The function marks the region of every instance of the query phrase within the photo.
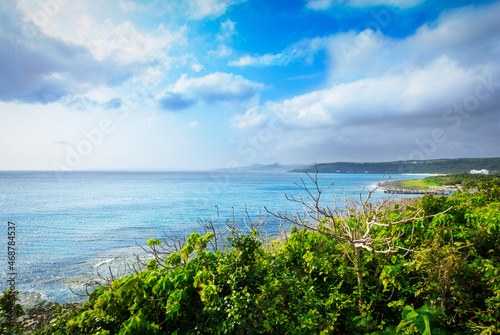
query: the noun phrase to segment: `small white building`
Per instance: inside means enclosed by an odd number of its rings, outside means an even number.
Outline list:
[[[470,174],[483,174],[488,175],[489,173],[490,172],[486,169],[482,169],[480,170],[472,170],[471,169]]]

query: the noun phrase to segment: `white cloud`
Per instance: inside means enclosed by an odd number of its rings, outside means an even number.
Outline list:
[[[442,14],[434,24],[427,24],[419,28],[415,34],[404,39],[394,39],[368,29],[359,33],[352,31],[338,34],[325,38],[325,43],[330,59],[330,70],[333,81],[349,81],[369,77],[379,76],[389,72],[397,73],[409,67],[424,67],[433,62],[439,57],[444,55],[466,68],[491,64],[496,55],[500,56],[500,39],[497,32],[500,31],[500,22],[497,18],[500,13],[500,3],[490,5],[477,8],[470,6],[449,11]]]
[[[0,21],[0,71],[4,76],[4,80],[0,81],[0,100],[44,104],[60,101],[72,109],[81,110],[93,109],[98,105],[95,100],[105,108],[112,105],[106,103],[133,90],[130,86],[151,88],[167,78],[170,66],[179,59],[169,55],[171,48],[185,43],[185,26],[174,33],[160,25],[147,34],[129,21],[123,20],[118,1],[101,3],[97,9],[89,0],[82,0],[77,2],[20,0],[15,3],[10,1],[2,3],[2,13],[6,13]],[[96,99],[89,95],[93,91],[105,92],[109,88],[117,88],[125,84],[129,86]],[[114,11],[109,19],[99,21],[98,17],[108,14],[109,9]],[[91,16],[102,9],[102,15]]]
[[[315,10],[327,10],[331,8],[336,6],[359,7],[388,6],[403,9],[414,7],[426,1],[427,0],[308,0],[306,6],[308,9]]]
[[[259,107],[257,106],[246,111],[246,113],[241,115],[236,115],[231,119],[233,127],[241,129],[248,128],[254,128],[263,126],[270,116],[259,112]]]
[[[482,83],[478,78],[487,78],[489,72],[479,69],[473,71],[459,67],[456,63],[446,57],[442,57],[425,68],[411,68],[402,73],[357,80],[352,82],[335,84],[326,89],[305,94],[280,102],[268,103],[256,109],[249,110],[245,115],[238,115],[233,118],[234,126],[239,128],[258,127],[275,115],[287,120],[287,126],[295,129],[338,128],[355,126],[389,124],[407,128],[413,128],[419,126],[430,126],[443,121],[443,113],[453,105],[457,96],[463,100],[467,97],[474,94],[476,87]],[[484,109],[476,111],[477,115],[485,114],[490,111]]]
[[[218,102],[240,102],[251,101],[257,94],[257,90],[263,88],[262,84],[251,81],[241,76],[227,73],[217,72],[205,76],[196,78],[188,78],[187,74],[183,74],[179,80],[156,98],[161,107],[167,110],[177,111],[186,109],[198,102],[210,104]]]
[[[4,15],[0,23],[0,73],[2,73],[2,80],[0,80],[0,101],[21,101],[29,103],[50,103],[69,95],[78,95],[86,91],[92,86],[99,86],[105,82],[107,73],[116,71],[116,64],[106,64],[96,61],[85,48],[70,43],[66,43],[54,38],[46,36],[32,25],[23,22],[22,17],[8,1],[1,5],[6,6],[11,15]],[[33,29],[30,36],[26,34],[26,27]]]
[[[498,20],[500,13],[500,1],[490,5],[477,7],[473,6],[469,6],[446,12],[440,16],[435,24],[426,24],[419,28],[414,36],[407,38],[406,43],[401,45],[401,49],[410,48],[409,53],[417,55],[419,60],[425,60],[433,57],[437,54],[442,54],[455,55],[455,59],[459,60],[463,64],[481,64],[487,61],[491,61],[493,55],[500,55],[500,38],[498,34],[500,30],[500,20]]]
[[[263,85],[249,80],[241,76],[227,73],[216,72],[206,76],[197,78],[190,78],[186,75],[182,75],[180,79],[174,84],[172,91],[181,94],[191,95],[209,103],[217,101],[232,100],[245,100],[254,96],[257,89],[263,88]]]
[[[76,29],[73,41],[87,48],[97,60],[113,59],[121,64],[128,64],[136,62],[148,62],[159,58],[168,50],[172,48],[175,44],[184,42],[184,32],[182,29],[178,32],[173,33],[160,25],[153,35],[140,34],[129,20],[117,25],[115,25],[109,18],[99,24],[92,18],[88,16],[84,16],[78,22],[78,28]]]
[[[221,23],[219,32],[216,36],[218,40],[225,41],[230,39],[237,34],[235,27],[236,23],[230,20],[231,19],[227,19]]]
[[[198,121],[192,121],[194,122],[190,122],[189,125],[190,128],[196,128],[198,125]]]
[[[444,12],[435,23],[423,25],[414,35],[400,39],[394,39],[368,29],[358,34],[352,31],[324,37],[322,42],[330,58],[330,80],[322,89],[279,101],[268,101],[231,118],[233,127],[263,129],[277,122],[280,127],[273,140],[274,149],[284,156],[300,155],[305,159],[337,160],[338,158],[356,160],[362,157],[379,160],[394,159],[397,153],[401,153],[401,159],[418,159],[460,156],[491,156],[491,152],[498,152],[498,123],[500,111],[500,66],[497,61],[500,57],[500,20],[500,2],[482,6],[470,6]],[[246,59],[249,65],[255,59]],[[433,141],[435,136],[443,141]]]
[[[244,67],[247,66],[275,66],[286,65],[296,60],[302,59],[308,62],[312,62],[315,54],[320,50],[325,48],[325,38],[318,37],[313,39],[305,39],[293,44],[278,54],[267,54],[260,56],[254,56],[246,55],[242,56],[237,60],[229,61],[227,65],[234,66]]]
[[[203,65],[199,64],[192,64],[191,67],[195,72],[200,72],[204,67]]]
[[[377,76],[387,72],[389,69],[397,71],[402,71],[402,63],[406,62],[411,58],[404,55],[397,57],[398,44],[399,42],[385,36],[379,32],[375,33],[369,29],[358,33],[352,31],[341,33],[325,38],[325,44],[329,55],[330,69],[330,73],[333,79],[337,81],[349,81],[368,77]]]
[[[234,61],[229,61],[227,65],[234,66],[244,67],[247,66],[268,66],[281,65],[285,65],[289,63],[293,57],[293,55],[288,55],[280,53],[275,55],[271,54],[267,54],[262,56],[254,57],[249,55],[241,56],[238,60]]]
[[[214,18],[218,17],[222,15],[226,12],[229,7],[246,1],[247,0],[186,0],[189,5],[189,14],[191,18],[196,19],[202,19],[207,17]]]
[[[233,52],[232,48],[224,44],[219,44],[217,47],[217,49],[209,51],[209,54],[214,56],[218,58],[225,58],[231,55]]]
[[[120,0],[120,8],[125,12],[133,11],[137,9],[138,8],[137,4],[131,1],[128,1]]]
[[[333,1],[331,0],[308,0],[306,6],[308,9],[315,10],[326,10],[332,7],[333,3]]]
[[[46,2],[30,0],[21,0],[17,3],[17,7],[24,16],[23,20],[33,22],[43,35],[60,40],[66,43],[72,43],[86,48],[96,60],[111,60],[115,63],[123,65],[139,62],[147,62],[153,59],[158,59],[168,50],[175,45],[185,43],[184,28],[176,32],[165,29],[163,25],[159,25],[152,34],[143,33],[139,32],[134,24],[127,20],[120,19],[114,16],[114,20],[109,18],[98,22],[91,13],[95,4],[87,0],[83,0],[75,2],[68,2],[50,1]],[[125,12],[144,7],[133,2],[121,0],[116,6]]]

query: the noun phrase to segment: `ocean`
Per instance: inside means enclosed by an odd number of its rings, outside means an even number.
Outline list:
[[[122,264],[124,259],[132,259],[134,254],[146,255],[136,244],[144,246],[149,238],[161,238],[164,232],[170,231],[178,235],[187,234],[201,229],[196,219],[215,218],[219,209],[219,224],[223,226],[226,219],[233,220],[234,214],[238,222],[245,222],[245,210],[253,218],[265,213],[264,206],[273,212],[300,212],[304,210],[298,204],[287,200],[285,194],[296,197],[307,196],[295,183],[301,183],[301,179],[312,185],[305,174],[274,172],[121,172],[104,171],[60,172],[22,171],[0,171],[0,233],[2,244],[0,290],[6,291],[8,275],[7,243],[8,221],[15,223],[15,265],[16,289],[22,292],[38,292],[43,298],[62,303],[83,300],[69,290],[69,286],[77,290],[94,276],[99,264]],[[319,184],[322,188],[333,182],[332,190],[339,194],[358,194],[375,186],[383,176],[367,174],[319,174]],[[391,180],[418,179],[426,176],[392,175]],[[332,191],[325,194],[324,204],[331,206]],[[387,196],[380,190],[374,193],[374,200]]]

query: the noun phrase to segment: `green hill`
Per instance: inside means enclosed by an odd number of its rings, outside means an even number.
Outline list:
[[[448,159],[420,160],[385,162],[369,162],[363,163],[349,162],[324,163],[313,165],[304,169],[296,169],[289,172],[315,172],[317,168],[321,173],[328,173],[377,174],[453,174],[468,173],[474,169],[486,169],[493,173],[500,173],[500,158],[461,158],[459,159]]]

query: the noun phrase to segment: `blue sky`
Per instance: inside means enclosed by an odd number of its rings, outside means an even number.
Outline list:
[[[279,162],[284,164],[343,161],[384,161],[418,159],[500,156],[500,1],[360,0],[307,0],[285,1],[234,0],[132,1],[9,0],[0,2],[0,170],[20,169],[51,170],[148,168],[171,169],[205,169]]]

